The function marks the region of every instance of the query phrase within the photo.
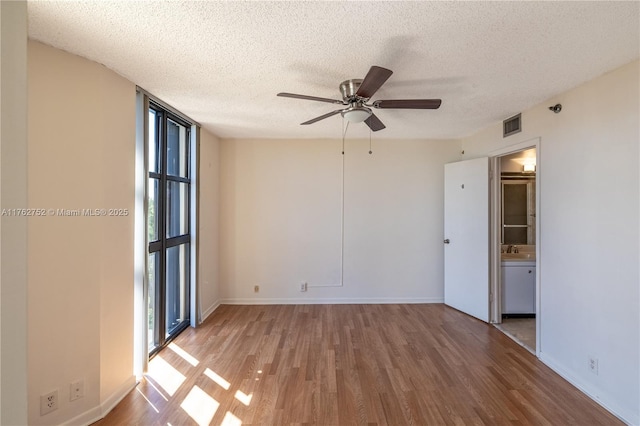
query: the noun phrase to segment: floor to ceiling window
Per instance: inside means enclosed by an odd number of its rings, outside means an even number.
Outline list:
[[[148,233],[147,307],[148,323],[148,350],[151,355],[190,324],[190,301],[191,241],[190,230],[191,204],[190,135],[191,129],[190,125],[162,107],[150,101],[148,112],[148,139],[147,143],[148,177],[147,229]]]

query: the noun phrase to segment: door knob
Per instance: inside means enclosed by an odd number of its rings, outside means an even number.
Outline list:
[[[450,244],[450,240],[448,239],[444,239],[444,244]]]

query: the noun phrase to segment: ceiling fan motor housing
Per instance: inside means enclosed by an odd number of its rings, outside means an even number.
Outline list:
[[[342,117],[352,122],[361,122],[367,120],[372,113],[371,110],[363,105],[365,100],[357,95],[357,92],[363,80],[361,79],[352,79],[341,82],[340,86],[340,90],[342,94],[344,102],[349,104],[350,106],[341,111]]]
[[[351,79],[342,82],[339,87],[343,98],[344,102],[351,103],[356,101],[356,94],[363,80],[361,79]]]

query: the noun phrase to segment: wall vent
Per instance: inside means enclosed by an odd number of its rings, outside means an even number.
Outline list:
[[[521,115],[520,113],[503,121],[503,137],[506,137],[521,131]]]

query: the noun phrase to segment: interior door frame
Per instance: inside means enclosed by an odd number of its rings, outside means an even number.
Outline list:
[[[493,151],[489,153],[490,175],[490,186],[489,190],[490,198],[490,265],[489,269],[490,275],[490,307],[489,311],[491,323],[501,323],[502,317],[502,297],[500,275],[501,271],[500,252],[500,209],[501,197],[500,184],[501,174],[499,157],[532,148],[536,148],[536,195],[535,223],[536,233],[536,282],[535,286],[536,324],[536,343],[535,354],[539,358],[541,350],[541,292],[540,287],[542,272],[540,254],[543,242],[540,225],[541,197],[541,137],[536,137]]]

